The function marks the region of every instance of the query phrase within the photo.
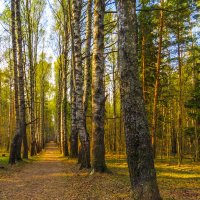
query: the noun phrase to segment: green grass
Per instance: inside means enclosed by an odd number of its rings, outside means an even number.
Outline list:
[[[39,160],[39,156],[30,157],[29,155],[29,159],[24,159],[20,162],[16,162],[16,165],[20,167],[22,167],[24,164],[31,163],[34,161],[35,161]],[[0,155],[0,167],[4,167],[7,168],[9,164],[8,165],[9,159],[9,154],[5,154],[5,156],[2,156],[2,152]]]
[[[4,157],[0,156],[0,167],[6,167],[8,164],[9,157],[8,156]]]
[[[8,165],[9,157],[9,153],[1,149],[0,154],[0,167],[3,167],[1,166],[6,167]]]

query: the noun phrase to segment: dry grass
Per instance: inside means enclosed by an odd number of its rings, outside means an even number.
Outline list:
[[[181,166],[178,166],[174,159],[170,161],[164,160],[157,160],[155,163],[157,174],[158,183],[161,195],[163,199],[170,200],[200,200],[200,163],[192,163],[191,160],[185,160]],[[126,161],[124,156],[117,156],[109,155],[107,158],[109,168],[115,173],[119,180],[128,183],[129,181],[127,166]]]

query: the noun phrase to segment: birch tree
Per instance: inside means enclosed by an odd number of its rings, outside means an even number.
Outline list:
[[[92,137],[93,135],[92,142],[92,165],[94,172],[103,172],[106,170],[105,157],[104,133],[104,119],[105,107],[105,103],[106,97],[105,99],[104,82],[104,22],[105,4],[105,0],[94,0],[94,28],[93,37],[94,41],[93,50],[92,83]]]
[[[123,114],[124,125],[126,141],[126,145],[127,159],[129,170],[130,178],[133,194],[133,199],[142,200],[159,200],[161,199],[157,185],[155,167],[154,169],[153,153],[150,140],[150,134],[144,103],[142,89],[140,81],[139,82],[138,66],[137,41],[138,43],[137,25],[136,4],[136,0],[129,0],[125,1],[121,0],[117,0],[117,10],[119,21],[119,61],[121,88],[121,99]]]
[[[22,41],[22,34],[21,15],[21,10],[20,12],[21,6],[21,1],[20,0],[16,0],[16,14],[17,26],[18,44],[18,60],[19,78],[19,93],[20,111],[19,109],[20,117],[20,130],[23,136],[23,143],[24,149],[23,156],[24,158],[28,158],[28,148],[26,130],[26,112],[24,88],[24,75],[23,60]],[[20,148],[19,146],[19,150],[20,152]]]
[[[78,0],[73,0],[72,5],[73,20],[74,36],[74,55],[75,61],[74,59],[75,69],[75,85],[76,105],[76,119],[78,132],[81,143],[82,152],[81,159],[81,167],[79,168],[90,168],[90,147],[89,138],[87,134],[84,122],[83,113],[83,81],[82,76],[83,72],[82,65],[81,44],[80,23],[81,9],[82,5],[82,1]]]
[[[22,140],[22,135],[20,131],[20,121],[19,110],[18,83],[19,79],[18,74],[18,70],[17,51],[17,46],[16,27],[16,5],[15,0],[11,0],[11,10],[12,36],[12,49],[14,73],[14,80],[15,98],[15,118],[16,128],[15,135],[12,142],[11,147],[9,161],[10,164],[14,164],[15,162],[15,160],[21,160],[21,153],[19,154],[17,154],[18,149],[21,148],[21,144],[19,148],[20,140]]]

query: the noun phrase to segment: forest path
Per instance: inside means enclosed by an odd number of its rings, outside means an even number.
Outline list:
[[[32,199],[36,200],[37,199],[62,199],[58,197],[64,197],[65,193],[64,187],[66,187],[66,177],[64,165],[62,162],[63,159],[55,143],[52,142],[47,144],[47,146],[44,152],[40,154],[39,159],[30,164],[25,165],[22,169],[13,173],[7,175],[7,177],[0,178],[0,193],[1,199],[23,200]]]
[[[20,167],[13,167],[13,169],[9,169],[4,173],[0,175],[0,199],[3,200],[63,200],[79,200],[85,199],[89,200],[108,199],[129,199],[129,187],[123,184],[123,182],[119,183],[108,174],[96,174],[90,177],[88,170],[79,170],[75,160],[67,160],[63,158],[58,149],[55,143],[51,142],[52,143],[48,143],[43,153],[40,154],[36,160],[30,163],[24,165]]]

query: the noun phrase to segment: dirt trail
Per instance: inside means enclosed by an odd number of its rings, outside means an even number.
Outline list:
[[[40,155],[38,160],[31,162],[33,163],[26,164],[17,170],[9,170],[5,173],[0,175],[0,199],[3,200],[61,200],[93,199],[95,200],[102,199],[129,199],[129,188],[121,182],[116,181],[112,176],[105,174],[98,174],[91,176],[87,175],[89,171],[79,171],[75,161],[71,160],[64,160],[59,152],[57,147],[55,143],[51,142],[47,146],[44,152]]]

